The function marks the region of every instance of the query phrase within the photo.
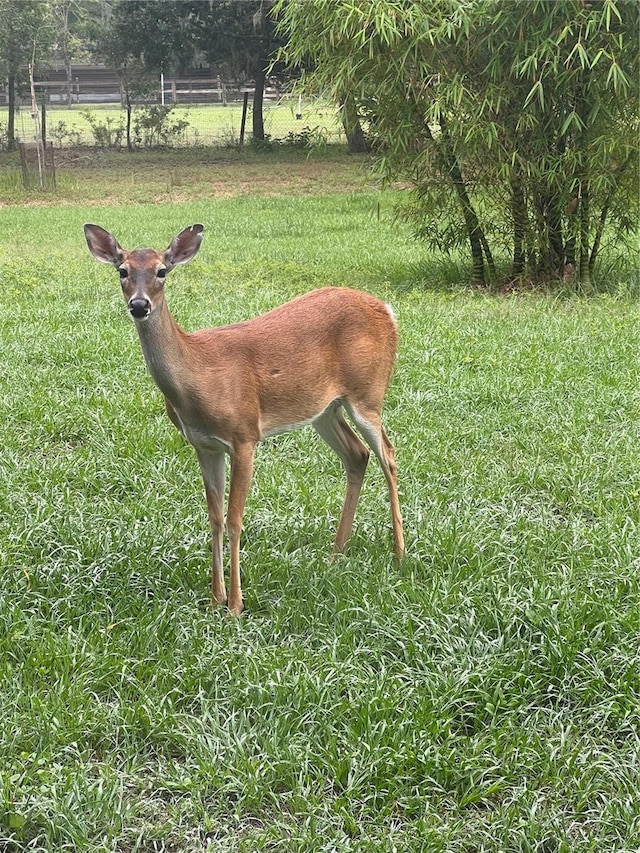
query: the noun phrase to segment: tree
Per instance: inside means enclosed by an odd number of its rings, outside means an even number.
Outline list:
[[[92,4],[84,0],[51,0],[48,4],[55,34],[54,55],[60,59],[64,67],[67,81],[66,92],[66,104],[71,107],[73,82],[72,71],[72,58],[82,55],[86,52],[84,48],[87,26]]]
[[[109,53],[121,64],[124,56],[134,61],[151,73],[177,71],[188,66],[193,60],[196,49],[192,27],[192,3],[180,0],[113,0],[110,12],[94,31],[94,38],[105,62]]]
[[[274,68],[272,60],[282,43],[276,33],[274,20],[270,14],[275,0],[213,0],[209,2],[195,0],[190,5],[196,43],[206,56],[211,65],[236,79],[254,82],[254,94],[252,108],[252,131],[254,140],[265,141],[263,110],[264,90],[269,69],[272,74],[278,72],[278,67]]]
[[[264,140],[263,99],[267,73],[272,55],[280,44],[276,39],[274,23],[269,14],[274,0],[144,0],[114,0],[111,17],[96,30],[96,55],[120,72],[125,94],[135,80],[131,72],[179,71],[189,66],[199,50],[212,66],[235,79],[252,81],[254,85],[252,118],[254,139]]]
[[[574,270],[577,280],[588,286],[606,228],[631,229],[637,209],[639,99],[637,35],[640,15],[637,4],[616,0],[479,0],[310,0],[279,1],[276,8],[282,34],[289,39],[283,55],[293,65],[314,64],[306,83],[335,93],[350,92],[368,128],[384,178],[409,180],[413,188],[409,210],[418,233],[443,250],[467,245],[476,282],[487,283],[498,277],[496,256],[511,255],[510,277],[548,280]]]
[[[364,153],[368,151],[370,146],[365,133],[362,127],[358,110],[358,104],[355,98],[347,94],[340,96],[339,107],[341,120],[347,141],[348,148],[350,153]]]
[[[0,0],[0,68],[7,81],[8,99],[8,121],[7,134],[8,146],[10,150],[15,148],[15,122],[16,102],[18,85],[24,76],[25,67],[34,62],[40,48],[51,44],[50,34],[47,30],[48,18],[46,5],[38,0]]]
[[[141,0],[133,3],[126,0],[116,0],[109,13],[101,20],[94,22],[91,33],[93,55],[114,70],[119,78],[126,114],[126,143],[129,150],[134,148],[131,134],[133,102],[148,95],[158,83],[154,73],[182,62],[187,63],[193,55],[193,45],[181,23],[181,15],[185,5],[181,0]]]

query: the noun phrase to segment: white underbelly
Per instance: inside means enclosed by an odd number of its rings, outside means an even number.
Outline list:
[[[229,453],[231,449],[230,444],[214,434],[201,428],[199,426],[187,423],[176,413],[180,424],[179,429],[186,440],[195,447],[221,452],[222,451]]]
[[[272,436],[297,430],[306,426],[312,425],[318,416],[314,416],[314,417],[297,422],[279,425],[273,427],[263,431],[261,431],[261,440]]]

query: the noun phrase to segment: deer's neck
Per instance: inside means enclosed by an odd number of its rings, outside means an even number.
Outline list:
[[[136,323],[143,353],[149,372],[159,388],[174,406],[178,407],[180,403],[181,393],[184,378],[188,371],[186,335],[173,318],[164,302],[145,321]]]

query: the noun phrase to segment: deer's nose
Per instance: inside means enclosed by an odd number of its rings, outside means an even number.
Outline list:
[[[128,306],[130,314],[136,319],[141,319],[145,318],[149,315],[151,308],[151,304],[147,298],[134,298],[129,301]]]

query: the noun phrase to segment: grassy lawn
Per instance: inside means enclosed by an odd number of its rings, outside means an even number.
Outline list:
[[[116,206],[135,204],[174,204],[180,202],[243,196],[310,196],[371,190],[376,188],[370,176],[370,159],[363,156],[345,156],[344,150],[336,146],[319,155],[310,155],[307,151],[288,148],[265,153],[229,148],[187,149],[166,151],[112,152],[83,149],[56,151],[56,191],[28,189],[24,188],[18,152],[3,155],[0,162],[0,208],[7,205],[51,206],[72,205]]]
[[[368,183],[361,159],[285,157],[198,161],[107,157],[69,169],[58,194],[27,197],[12,181],[13,159],[0,163],[0,347],[0,408],[4,427],[0,482],[0,851],[40,851],[358,853],[637,851],[640,846],[640,444],[637,300],[623,294],[585,298],[557,294],[494,296],[443,286],[446,271],[388,217],[389,203]],[[328,563],[345,484],[339,463],[310,429],[260,445],[243,534],[243,584],[248,612],[238,621],[208,609],[210,547],[204,495],[194,454],[166,419],[159,393],[146,373],[135,330],[124,309],[116,272],[91,259],[81,231],[87,220],[112,230],[123,245],[164,247],[184,225],[203,221],[207,234],[197,259],[174,272],[167,286],[170,306],[185,329],[237,321],[325,283],[361,287],[393,303],[401,325],[401,350],[384,416],[396,448],[408,554],[400,568],[393,566],[386,487],[375,461],[369,467],[348,555]]]

